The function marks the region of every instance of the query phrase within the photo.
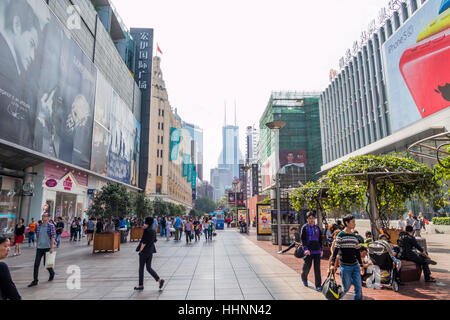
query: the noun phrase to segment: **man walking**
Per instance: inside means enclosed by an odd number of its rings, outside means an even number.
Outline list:
[[[354,230],[356,225],[355,221],[355,217],[351,215],[348,215],[343,218],[344,230],[338,233],[331,262],[330,272],[335,273],[335,262],[338,255],[339,255],[340,273],[345,294],[349,291],[351,285],[353,284],[354,288],[354,300],[362,300],[362,284],[361,273],[364,273],[364,268],[368,268],[368,264],[363,264],[360,253],[360,244],[356,236],[351,230]]]
[[[181,235],[180,234],[181,224],[181,220],[178,215],[175,219],[174,226],[173,226],[175,229],[175,237],[174,241],[176,241],[180,240]]]
[[[27,287],[32,287],[38,285],[38,278],[39,268],[42,257],[44,257],[44,265],[45,263],[45,256],[47,252],[53,253],[54,249],[55,237],[56,233],[54,224],[49,223],[50,217],[49,213],[45,212],[42,216],[42,224],[38,226],[36,230],[37,238],[37,248],[34,266],[33,281]],[[53,281],[55,274],[53,267],[48,269],[50,276],[48,281]]]
[[[319,227],[315,223],[315,217],[313,213],[309,212],[307,216],[307,223],[302,227],[301,234],[301,239],[303,247],[305,252],[304,263],[302,272],[301,276],[304,286],[308,287],[308,275],[311,268],[313,261],[314,263],[315,286],[317,291],[322,291],[321,283],[322,285],[320,266],[320,262],[322,250],[322,235]]]
[[[57,220],[58,221],[56,225],[56,240],[57,248],[59,248],[61,240],[62,233],[64,229],[65,226],[64,225],[63,219],[60,217],[58,217]]]

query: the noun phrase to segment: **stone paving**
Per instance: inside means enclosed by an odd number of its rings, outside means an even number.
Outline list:
[[[427,244],[430,256],[437,262],[437,265],[430,265],[432,276],[437,279],[437,283],[426,283],[422,276],[420,281],[405,283],[397,293],[389,289],[378,290],[363,288],[363,292],[364,300],[450,300],[450,234],[432,234],[423,232],[422,235],[427,240]],[[272,241],[256,241],[256,229],[252,229],[249,236],[245,235],[248,239],[294,270],[300,275],[302,271],[303,261],[294,257],[294,249],[282,255],[278,254],[278,245],[272,245]],[[328,260],[321,260],[322,281],[324,281],[327,274],[328,264]],[[344,300],[353,300],[352,288],[349,293],[344,297]],[[310,283],[314,283],[314,273],[312,268],[308,279]],[[363,228],[359,228],[360,233],[364,234],[366,230]],[[336,280],[340,283],[340,279],[337,274]]]
[[[135,250],[137,243],[122,244],[120,252],[92,254],[92,247],[87,247],[85,237],[81,242],[73,243],[64,240],[57,252],[56,267],[56,276],[54,282],[48,282],[48,272],[41,265],[39,286],[27,288],[32,279],[35,249],[24,247],[22,256],[8,258],[4,260],[10,267],[13,279],[23,299],[30,300],[80,300],[84,299],[95,300],[126,300],[130,299],[147,300],[324,300],[323,295],[311,288],[306,288],[301,284],[299,275],[296,271],[244,236],[232,229],[217,232],[217,237],[211,242],[207,242],[203,239],[197,243],[186,245],[185,241],[176,242],[162,238],[156,244],[158,253],[154,255],[152,266],[161,277],[166,280],[164,291],[159,291],[156,283],[146,271],[145,276],[145,290],[137,293],[133,289],[138,283],[138,256]],[[66,272],[70,265],[79,266],[81,271],[81,289],[69,290],[66,283],[69,276]]]

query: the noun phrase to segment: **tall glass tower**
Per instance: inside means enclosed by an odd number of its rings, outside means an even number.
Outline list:
[[[239,177],[239,163],[243,160],[243,156],[239,148],[239,127],[237,126],[236,115],[236,108],[235,111],[235,125],[226,125],[226,109],[225,114],[224,125],[222,129],[222,140],[223,146],[222,151],[218,160],[219,168],[227,168],[230,170],[233,177]],[[231,180],[229,183],[231,184]]]

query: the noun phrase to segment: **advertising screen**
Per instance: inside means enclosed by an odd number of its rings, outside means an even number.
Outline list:
[[[257,205],[257,234],[260,235],[270,235],[272,234],[271,223],[271,206],[269,205]]]
[[[247,210],[245,209],[241,210],[238,210],[238,222],[242,221],[246,221],[247,223]]]
[[[0,8],[0,138],[87,169],[90,169],[91,148],[96,80],[96,70],[94,65],[70,37],[68,33],[42,0],[15,0],[13,1],[2,1]]]
[[[280,151],[280,168],[284,167],[285,165],[292,164],[296,165],[300,167],[304,167],[305,165],[306,158],[305,151],[301,150],[282,150],[284,151]]]
[[[447,0],[429,0],[419,9],[411,17],[383,46],[383,53],[386,70],[388,98],[390,106],[392,132],[394,132],[450,106],[450,68],[448,67],[450,59],[450,8],[445,9],[442,5]]]

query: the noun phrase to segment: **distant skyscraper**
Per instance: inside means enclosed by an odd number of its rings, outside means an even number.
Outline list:
[[[246,138],[246,161],[248,164],[252,164],[253,162],[257,161],[257,145],[259,137],[258,129],[253,126],[249,126],[247,127]]]

